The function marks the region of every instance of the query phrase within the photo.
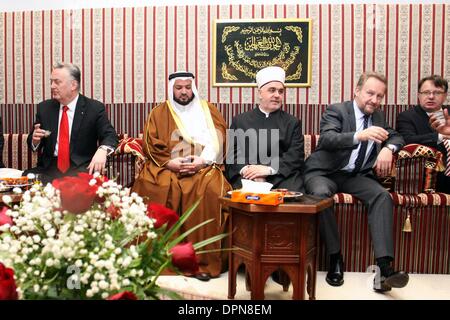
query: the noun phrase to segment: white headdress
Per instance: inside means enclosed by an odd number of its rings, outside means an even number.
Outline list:
[[[281,67],[273,66],[272,66],[262,69],[256,73],[256,81],[259,89],[260,88],[270,82],[275,81],[282,82],[280,83],[284,84],[285,78],[285,71]]]
[[[194,78],[195,78],[193,74],[189,72],[185,71],[178,71],[169,75],[168,99],[175,108],[175,109],[179,110],[183,110],[184,109],[188,106],[195,105],[200,105],[200,99],[195,83]],[[173,98],[173,87],[175,83],[176,80],[192,80],[191,85],[192,90],[194,97],[194,99],[186,106],[181,105],[176,102]]]

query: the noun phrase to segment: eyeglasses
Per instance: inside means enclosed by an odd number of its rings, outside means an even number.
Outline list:
[[[423,91],[418,93],[425,96],[429,96],[433,95],[437,97],[445,94],[447,92],[437,91]]]

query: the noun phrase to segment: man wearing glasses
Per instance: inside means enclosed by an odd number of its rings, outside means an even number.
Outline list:
[[[447,99],[448,81],[440,76],[435,75],[420,79],[418,86],[418,95],[419,105],[412,108],[399,114],[397,120],[397,131],[404,137],[406,144],[416,143],[436,148],[443,153],[446,166],[446,171],[438,173],[437,178],[436,191],[450,194],[450,135],[439,133],[430,126],[429,121],[430,116],[444,120],[443,109],[443,105]]]

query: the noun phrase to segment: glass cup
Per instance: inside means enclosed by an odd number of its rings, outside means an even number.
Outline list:
[[[41,174],[37,173],[28,173],[27,176],[29,183],[38,184],[42,184],[41,179]]]
[[[40,179],[42,179],[42,175],[38,173],[36,174],[35,175],[35,182],[41,184],[42,184],[42,180]]]
[[[445,119],[444,114],[442,109],[434,112],[433,111],[433,115],[439,120],[440,124],[445,124]]]

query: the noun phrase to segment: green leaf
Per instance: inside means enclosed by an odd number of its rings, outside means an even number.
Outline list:
[[[236,248],[222,248],[220,249],[216,249],[204,250],[196,251],[196,254],[200,254],[216,252],[231,251],[235,251],[240,249]]]
[[[161,239],[161,243],[167,243],[167,242],[172,236],[172,235],[176,233],[181,226],[190,216],[193,212],[198,206],[201,200],[201,198],[195,202],[180,218],[167,232]]]
[[[199,242],[195,244],[193,244],[194,249],[196,250],[200,248],[210,244],[214,242],[218,241],[228,236],[230,234],[226,233],[223,233],[225,234],[220,234],[207,239]]]
[[[169,243],[168,242],[167,249],[171,249],[174,246],[180,242],[190,234],[199,228],[215,220],[214,218],[207,220],[197,225],[186,231],[178,237]]]

